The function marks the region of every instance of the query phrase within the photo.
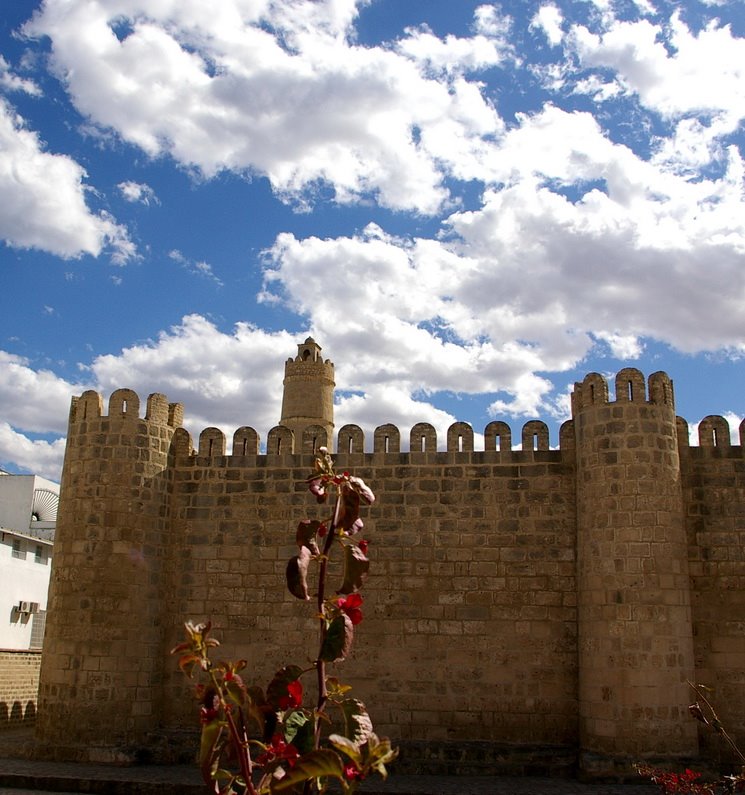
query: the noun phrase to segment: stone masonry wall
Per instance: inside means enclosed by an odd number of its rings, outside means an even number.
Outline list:
[[[30,725],[34,724],[36,717],[41,653],[37,651],[24,651],[0,650],[0,730]]]
[[[336,671],[368,705],[377,729],[403,746],[402,768],[444,771],[557,770],[588,762],[587,774],[622,773],[637,756],[678,758],[697,749],[687,714],[687,677],[717,687],[716,701],[738,740],[745,741],[745,640],[741,609],[745,598],[745,459],[742,446],[731,446],[725,419],[713,417],[702,423],[700,447],[690,449],[685,421],[675,419],[671,382],[664,373],[649,377],[649,394],[640,372],[624,370],[611,400],[605,380],[593,373],[574,388],[573,419],[561,427],[558,449],[551,449],[545,423],[525,423],[520,450],[513,450],[510,427],[499,421],[486,426],[483,450],[474,450],[472,428],[455,422],[438,452],[434,429],[422,422],[411,429],[407,453],[394,425],[381,426],[367,443],[359,427],[346,425],[337,433],[337,466],[364,477],[379,498],[363,515],[371,565],[352,655]],[[247,658],[246,680],[265,684],[281,665],[314,659],[316,638],[313,608],[287,594],[284,574],[300,519],[325,517],[305,484],[322,427],[297,439],[283,426],[269,430],[266,454],[258,455],[258,434],[247,426],[237,429],[230,451],[220,429],[205,429],[195,445],[180,424],[180,406],[151,395],[145,420],[139,419],[136,395],[121,389],[111,397],[108,416],[93,393],[83,397],[72,414],[64,474],[37,723],[38,746],[60,757],[110,758],[99,749],[116,748],[124,758],[139,758],[156,733],[172,737],[197,728],[195,703],[167,651],[182,639],[182,621],[212,619],[223,659]],[[93,705],[96,725],[79,731]]]
[[[729,428],[721,417],[709,417],[700,426],[700,448],[688,448],[686,434],[681,450],[684,471],[683,484],[692,589],[692,601],[697,681],[713,688],[712,699],[725,727],[743,744],[745,737],[745,501],[745,463],[742,446],[730,446]],[[734,762],[723,744],[708,730],[701,726],[700,745],[708,756]]]
[[[354,686],[356,695],[369,704],[378,730],[400,741],[434,743],[475,741],[529,746],[552,745],[558,755],[576,745],[576,607],[573,469],[558,452],[337,456],[338,468],[353,470],[375,489],[379,499],[366,511],[364,536],[370,541],[371,572],[364,589],[364,619],[357,632],[352,657],[338,666],[338,676]],[[190,459],[176,461],[172,500],[174,521],[183,535],[167,613],[173,620],[169,644],[180,640],[182,619],[218,618],[215,634],[223,643],[222,656],[248,659],[250,675],[266,686],[274,671],[291,660],[302,662],[313,655],[316,641],[313,604],[299,602],[286,592],[284,569],[294,550],[296,522],[306,517],[325,518],[304,483],[311,470],[312,457],[290,456],[284,460]],[[180,678],[168,673],[172,689],[166,699],[171,725],[183,725],[192,711]]]

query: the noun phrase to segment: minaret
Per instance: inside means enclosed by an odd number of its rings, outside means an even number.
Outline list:
[[[280,424],[293,431],[295,438],[295,452],[302,451],[303,430],[310,426],[319,426],[326,429],[329,447],[333,438],[334,364],[329,360],[323,360],[321,356],[321,347],[309,336],[304,343],[298,345],[298,352],[295,359],[290,358],[286,361],[283,398]]]

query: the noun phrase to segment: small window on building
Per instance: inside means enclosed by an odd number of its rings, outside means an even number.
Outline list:
[[[31,632],[31,636],[29,644],[30,649],[42,648],[45,630],[46,616],[46,610],[40,610],[32,615]]]
[[[44,549],[43,545],[36,545],[35,550],[35,561],[36,563],[45,565],[47,561],[44,553]]]
[[[26,551],[22,547],[22,543],[20,539],[13,539],[12,552],[12,557],[20,559],[26,559]]]

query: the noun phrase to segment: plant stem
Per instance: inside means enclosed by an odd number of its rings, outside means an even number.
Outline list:
[[[688,683],[694,691],[698,699],[704,702],[709,710],[712,717],[712,728],[723,737],[732,750],[736,753],[742,763],[745,763],[745,756],[724,728],[713,706],[699,687],[688,679]]]
[[[316,661],[316,665],[318,688],[318,700],[316,710],[314,742],[314,747],[318,750],[320,743],[321,724],[319,718],[324,709],[328,696],[326,684],[326,666],[320,654],[327,632],[324,610],[326,576],[328,564],[328,558],[335,538],[338,516],[340,508],[341,494],[337,497],[332,521],[325,541],[319,570],[317,603],[319,615],[319,633],[320,637],[318,657]]]
[[[209,670],[209,675],[213,686],[220,699],[220,706],[226,718],[232,743],[235,750],[246,786],[246,794],[251,795],[257,795],[253,783],[252,764],[246,735],[241,736],[232,713],[232,706],[228,704],[222,689],[210,665]]]
[[[238,728],[231,712],[226,710],[226,716],[234,746],[237,753],[242,773],[245,782],[247,795],[257,795],[252,779],[252,765],[245,736],[241,738]]]

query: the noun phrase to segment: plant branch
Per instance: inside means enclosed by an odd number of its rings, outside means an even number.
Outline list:
[[[319,748],[321,727],[319,718],[324,710],[328,696],[326,684],[326,668],[325,661],[320,658],[327,631],[324,610],[326,577],[327,573],[329,555],[335,538],[341,500],[341,494],[337,493],[333,518],[326,537],[321,559],[319,572],[317,602],[319,614],[319,633],[320,637],[318,657],[316,661],[316,666],[318,686],[318,700],[316,709],[314,747]]]
[[[725,729],[718,716],[713,706],[699,685],[695,684],[687,679],[689,685],[694,691],[698,700],[703,701],[711,715],[711,720],[707,722],[715,732],[721,735],[743,764],[745,762],[745,756]]]
[[[226,708],[225,712],[229,728],[235,749],[238,751],[238,758],[248,795],[257,795],[252,779],[252,765],[245,735],[242,738],[231,711]]]

